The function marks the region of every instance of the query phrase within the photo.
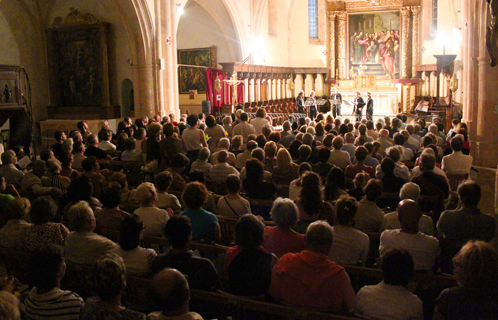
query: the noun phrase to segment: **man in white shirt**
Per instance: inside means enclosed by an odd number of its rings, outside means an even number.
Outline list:
[[[213,180],[219,183],[225,183],[226,179],[230,174],[234,174],[240,177],[240,175],[237,169],[227,163],[228,159],[228,152],[225,150],[221,150],[218,154],[218,163],[211,168],[209,176]]]
[[[353,159],[355,157],[354,153],[356,149],[356,147],[354,143],[355,139],[355,135],[353,133],[349,132],[345,135],[345,142],[341,149],[343,151],[345,151],[349,153],[350,157],[350,159]]]
[[[401,152],[400,162],[409,162],[414,160],[414,155],[412,150],[403,146],[405,142],[405,140],[404,136],[400,133],[395,133],[393,137],[396,146]]]
[[[241,135],[243,138],[243,143],[245,144],[247,143],[247,139],[250,134],[254,134],[257,132],[256,131],[255,127],[251,124],[247,123],[248,117],[247,113],[242,113],[240,117],[241,122],[234,127],[233,132],[233,136],[237,135]]]
[[[392,142],[389,141],[389,131],[385,129],[383,129],[379,131],[379,138],[376,140],[381,144],[380,151],[383,152],[384,152],[389,148],[393,146]]]
[[[333,148],[330,155],[329,160],[328,162],[344,170],[348,165],[352,164],[350,155],[348,152],[341,150],[343,146],[343,141],[342,137],[338,136],[334,138],[332,142]]]
[[[266,119],[266,112],[264,108],[258,108],[255,115],[256,117],[252,119],[251,118],[250,124],[254,126],[257,135],[261,134],[262,132],[263,127],[267,125],[271,127],[271,123]],[[273,127],[272,130],[273,132]]]
[[[20,187],[24,176],[23,172],[15,167],[17,160],[16,153],[12,150],[8,150],[1,154],[2,165],[0,168],[0,174],[4,177],[7,184],[12,184],[18,187]]]
[[[414,272],[414,262],[409,252],[402,249],[389,249],[382,257],[382,261],[383,281],[376,285],[363,287],[357,294],[354,312],[368,319],[404,319],[419,320],[423,319],[423,306],[422,301],[418,297],[407,290],[406,287]]]
[[[419,221],[422,215],[420,207],[416,201],[405,199],[398,204],[397,211],[401,229],[387,230],[381,234],[379,250],[381,255],[385,254],[390,248],[402,248],[408,251],[412,255],[415,265],[415,270],[426,271],[432,270],[439,250],[439,241],[434,237],[423,234],[418,231]]]
[[[463,147],[463,140],[459,136],[455,136],[455,137],[451,139],[450,145],[453,150],[453,153],[442,158],[442,170],[449,174],[469,174],[472,166],[473,157],[469,155],[464,155],[461,151]]]
[[[401,154],[399,149],[396,147],[390,147],[387,151],[387,157],[388,157],[395,162],[395,166],[394,173],[395,176],[404,180],[407,181],[410,179],[410,172],[407,166],[404,165],[399,163],[400,158]],[[376,178],[381,179],[385,176],[380,165],[376,167]]]
[[[236,163],[235,167],[239,170],[240,170],[244,167],[247,160],[251,158],[251,155],[252,151],[258,147],[258,144],[254,141],[250,141],[247,143],[247,147],[244,152],[237,155]]]

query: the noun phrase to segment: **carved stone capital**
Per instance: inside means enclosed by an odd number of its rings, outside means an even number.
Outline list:
[[[337,16],[337,12],[333,11],[335,12],[327,12],[327,14],[328,18],[332,21],[336,21],[335,20]]]
[[[421,9],[420,6],[413,6],[410,8],[413,14],[414,18],[419,15]]]
[[[410,7],[401,7],[400,10],[402,17],[404,17],[408,18],[410,14]]]
[[[347,13],[345,12],[337,12],[337,19],[340,20],[345,21],[347,16]]]

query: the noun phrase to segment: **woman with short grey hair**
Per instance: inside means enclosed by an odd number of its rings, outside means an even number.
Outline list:
[[[274,202],[271,211],[271,216],[276,225],[275,227],[269,226],[265,228],[263,247],[280,258],[282,256],[287,253],[297,253],[306,249],[306,241],[304,236],[296,232],[292,229],[297,223],[299,219],[299,212],[298,208],[294,202],[287,198],[277,198]]]

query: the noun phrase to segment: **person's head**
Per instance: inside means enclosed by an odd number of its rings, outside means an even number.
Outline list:
[[[251,157],[260,161],[263,162],[265,158],[265,153],[263,149],[261,148],[255,148],[251,153]]]
[[[206,203],[207,199],[207,190],[203,183],[197,182],[189,182],[186,186],[182,196],[185,203],[187,207],[194,210],[199,209]]]
[[[216,124],[216,120],[214,116],[212,115],[208,115],[206,118],[205,122],[208,128],[211,128],[215,126]]]
[[[393,147],[388,148],[386,151],[386,156],[388,157],[396,163],[400,160],[401,155],[400,150],[396,147],[393,146]]]
[[[95,146],[99,143],[97,135],[94,134],[90,134],[87,138],[87,144],[90,146]]]
[[[288,169],[290,169],[292,161],[292,157],[291,156],[287,149],[283,148],[280,148],[277,153],[277,160],[276,167],[283,170]]]
[[[354,143],[355,137],[353,133],[351,132],[349,132],[345,134],[345,139],[346,143],[350,143],[350,144]]]
[[[332,196],[331,192],[335,193],[340,189],[344,190],[346,182],[345,181],[345,176],[343,170],[337,167],[333,167],[328,173],[325,187],[325,198],[326,200],[330,200],[329,196]]]
[[[313,172],[309,171],[302,176],[301,183],[302,188],[300,192],[299,199],[299,203],[303,208],[304,212],[311,217],[316,214],[319,210],[321,206],[322,202],[322,196],[320,179],[319,175]]]
[[[334,149],[339,150],[341,149],[344,143],[344,141],[342,137],[340,136],[336,136],[332,141],[332,147],[333,145]]]
[[[98,261],[94,263],[92,270],[92,282],[98,296],[101,300],[107,302],[119,296],[126,286],[126,268],[123,259],[118,255],[114,253],[107,253],[101,257]]]
[[[218,143],[218,147],[219,149],[223,149],[228,150],[230,146],[230,140],[227,138],[221,138],[219,142]]]
[[[188,302],[190,298],[190,292],[188,282],[185,276],[178,270],[169,268],[165,268],[157,274],[154,277],[152,281],[152,287],[155,299],[162,309],[162,314],[167,316],[170,315],[177,315],[187,313],[189,309]]]
[[[266,116],[266,112],[264,108],[258,108],[256,112],[255,116],[261,118],[265,118]]]
[[[118,243],[123,250],[128,251],[132,250],[138,247],[143,234],[144,226],[142,219],[138,215],[134,214],[125,217],[121,223],[120,228],[120,234]]]
[[[420,170],[424,172],[432,171],[435,167],[436,160],[435,159],[434,155],[433,155],[429,153],[422,153],[422,154],[420,157]]]
[[[320,148],[318,154],[318,162],[326,163],[329,160],[331,152],[330,149],[326,148]]]
[[[258,181],[263,178],[264,169],[264,165],[258,160],[256,159],[251,159],[246,162],[246,165],[247,179],[254,181]]]
[[[332,246],[333,240],[333,231],[331,226],[327,222],[319,220],[310,224],[307,229],[306,234],[307,249],[310,251],[324,254],[328,255]]]
[[[243,143],[243,137],[240,135],[235,135],[232,139],[232,147],[234,150],[238,150],[242,147]]]
[[[32,167],[32,171],[37,177],[41,178],[47,171],[46,162],[43,160],[36,160],[35,162],[34,160]]]
[[[262,245],[263,241],[264,225],[255,215],[249,213],[242,215],[235,225],[235,243],[243,249],[258,249]]]
[[[238,175],[234,174],[231,174],[227,176],[226,181],[226,185],[227,191],[231,194],[238,194],[238,193],[240,190],[241,181]]]
[[[3,290],[0,293],[0,318],[6,320],[21,320],[21,315],[19,307],[19,301],[17,297],[13,294],[7,291]]]
[[[198,159],[202,161],[207,161],[209,158],[211,154],[209,148],[205,147],[204,147],[200,149],[198,155]]]
[[[348,196],[342,196],[337,202],[337,215],[338,223],[343,226],[347,226],[349,227],[354,226],[354,217],[356,213],[358,207],[355,198]]]
[[[495,290],[498,286],[498,255],[494,248],[489,244],[482,241],[470,241],[463,246],[458,254],[453,258],[454,272],[459,286],[470,289],[475,289],[481,292],[487,292],[491,290]]]
[[[93,232],[96,226],[96,222],[95,218],[94,213],[88,202],[84,201],[79,201],[79,202],[70,207],[68,213],[71,225],[71,229],[77,232]]]
[[[70,166],[74,161],[74,159],[73,155],[69,152],[63,152],[60,156],[59,158],[61,165],[62,168],[66,168]],[[68,141],[67,139],[66,141]]]
[[[240,120],[245,122],[246,121],[248,120],[248,116],[247,113],[243,112],[240,114]]]
[[[460,201],[463,206],[471,208],[475,208],[478,206],[481,196],[481,189],[479,185],[475,182],[471,180],[467,180],[459,185],[457,191]]]
[[[121,188],[119,184],[115,182],[111,183],[110,183],[102,189],[102,194],[101,192],[100,200],[104,208],[112,209],[115,208],[119,207],[119,206],[121,202]]]
[[[192,182],[197,181],[195,182],[205,183],[205,177],[204,173],[200,170],[198,169],[191,170],[191,171],[189,175],[189,181]]]
[[[82,141],[75,141],[73,145],[73,149],[74,153],[78,153],[83,154],[83,153],[85,149],[84,145]]]
[[[399,196],[400,200],[409,199],[413,200],[414,201],[418,201],[420,196],[420,187],[416,184],[412,182],[408,182],[403,185],[399,193]]]
[[[306,162],[304,162],[299,165],[298,172],[299,176],[303,176],[306,172],[312,171],[312,168],[310,164]]]
[[[257,136],[255,141],[256,141],[257,144],[259,148],[264,148],[264,144],[265,145],[267,141],[266,137],[262,134],[261,134]]]
[[[165,235],[173,249],[180,249],[188,247],[188,244],[192,238],[192,227],[190,219],[186,216],[175,215],[168,220],[165,226]]]
[[[47,245],[35,250],[31,255],[29,262],[29,271],[31,283],[39,290],[50,290],[60,285],[60,281],[64,276],[66,268],[62,247],[52,244],[47,244]]]
[[[393,160],[387,157],[382,160],[381,165],[382,172],[386,175],[392,176],[393,175],[394,175],[395,164]]]
[[[88,129],[88,124],[84,121],[80,121],[77,123],[77,127],[80,131],[82,133],[86,132]]]
[[[189,165],[190,161],[188,157],[183,154],[179,153],[175,155],[174,155],[171,161],[171,166],[176,169],[184,171],[182,170]]]
[[[14,151],[12,150],[8,150],[4,152],[3,152],[1,156],[1,160],[3,165],[6,165],[11,164],[15,161],[16,155]]]
[[[399,133],[395,133],[393,137],[395,145],[399,145],[401,146],[405,143],[405,139],[403,135],[404,134]]]
[[[355,188],[360,188],[362,191],[365,186],[370,179],[370,175],[364,172],[359,172],[359,174],[358,172],[353,180],[353,183]]]
[[[41,224],[49,222],[53,220],[57,213],[58,208],[54,200],[49,196],[43,196],[37,198],[33,203],[30,210],[29,215],[30,219],[33,224]]]
[[[370,201],[375,201],[382,195],[383,189],[382,181],[378,179],[370,179],[364,188],[364,192],[367,200]]]
[[[143,183],[137,187],[136,192],[136,197],[141,206],[145,207],[148,206],[153,206],[155,202],[157,199],[157,192],[153,184],[148,182]]]
[[[410,199],[406,199],[401,201],[400,201],[397,207],[398,217],[401,227],[402,231],[409,233],[418,233],[418,227],[419,221],[422,215],[421,209],[418,203]]]
[[[381,266],[383,274],[383,282],[389,285],[400,286],[407,286],[414,272],[414,262],[411,255],[408,251],[404,249],[392,248],[387,251],[382,255],[381,260]]]
[[[364,162],[369,153],[368,154],[368,150],[363,146],[357,146],[355,150],[355,154],[354,152],[357,161],[360,162]]]
[[[305,144],[302,144],[299,148],[298,150],[299,160],[303,161],[307,161],[310,156],[312,152],[312,150],[310,146]]]
[[[277,150],[277,146],[275,142],[273,141],[269,141],[265,144],[264,148],[264,152],[266,157],[270,158],[274,158],[276,155]]]
[[[463,148],[463,140],[459,137],[456,137],[452,138],[450,143],[453,150],[453,151],[458,152],[462,150]]]
[[[135,138],[131,137],[130,137],[125,140],[125,148],[130,151],[135,149],[136,147],[136,142]]]
[[[191,127],[193,127],[197,126],[199,118],[198,119],[198,115],[192,114],[187,117],[187,124]]]
[[[120,172],[115,172],[115,173],[111,175],[109,179],[109,183],[110,183],[114,182],[118,184],[121,190],[121,193],[124,189],[125,191],[128,187],[127,177],[124,173]]]
[[[97,158],[94,156],[89,156],[86,158],[82,160],[81,165],[83,169],[85,172],[89,172],[93,170],[98,170],[99,168],[98,161],[97,163]]]
[[[161,171],[156,177],[154,181],[154,184],[157,190],[158,191],[163,192],[167,192],[173,180],[173,178],[170,172],[166,171]]]
[[[71,183],[69,187],[68,193],[70,200],[74,201],[78,201],[82,200],[89,201],[91,197],[93,191],[93,187],[89,177],[82,175],[82,176],[75,178]]]
[[[30,202],[27,198],[17,197],[8,203],[6,210],[6,219],[9,220],[18,220],[23,219],[23,221],[27,217],[31,207],[31,203]]]
[[[299,210],[295,203],[291,199],[278,197],[274,202],[270,213],[273,221],[275,222],[277,226],[283,229],[289,229],[295,226],[299,219]]]

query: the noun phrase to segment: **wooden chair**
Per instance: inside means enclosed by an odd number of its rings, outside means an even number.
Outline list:
[[[126,281],[126,287],[122,299],[122,303],[129,308],[146,314],[156,310],[153,304],[152,280],[146,278],[128,275]]]
[[[235,224],[237,223],[238,219],[239,218],[233,217],[228,217],[217,215],[219,225],[220,225],[221,234],[221,238],[220,243],[223,245],[232,245],[234,244],[235,236]]]
[[[450,190],[456,192],[458,188],[459,185],[463,182],[468,179],[468,173],[464,173],[466,174],[447,174],[447,178],[448,176]]]
[[[105,228],[96,228],[94,232],[105,237],[111,240],[116,243],[119,241],[120,231],[118,230],[109,229]]]
[[[22,284],[29,284],[29,261],[31,253],[23,251],[11,249],[11,248],[0,247],[0,253],[1,257],[6,269],[7,274],[12,275],[19,280]]]
[[[258,215],[263,217],[266,220],[271,220],[270,215],[270,211],[273,205],[273,200],[268,200],[254,199],[248,198],[251,207],[251,211],[254,215]]]
[[[228,194],[228,191],[226,187],[226,183],[221,183],[211,179],[207,179],[205,184],[207,189],[215,194],[224,195]]]
[[[189,245],[190,249],[194,250],[198,250],[201,255],[203,256],[206,254],[211,254],[217,256],[222,254],[226,254],[226,253],[230,247],[217,244],[207,244],[199,242],[191,241]]]
[[[140,245],[145,248],[151,248],[155,250],[159,253],[164,253],[168,251],[170,247],[170,245],[167,239],[162,237],[150,236],[144,236],[142,240],[141,241]]]
[[[365,319],[361,317],[351,317],[333,314],[317,311],[307,308],[294,307],[256,300],[245,297],[237,296],[221,292],[214,292],[192,289],[191,294],[192,298],[202,301],[208,302],[217,307],[219,315],[217,318],[221,320],[234,319],[244,320],[271,319],[306,320],[315,320],[317,319],[330,320]]]

